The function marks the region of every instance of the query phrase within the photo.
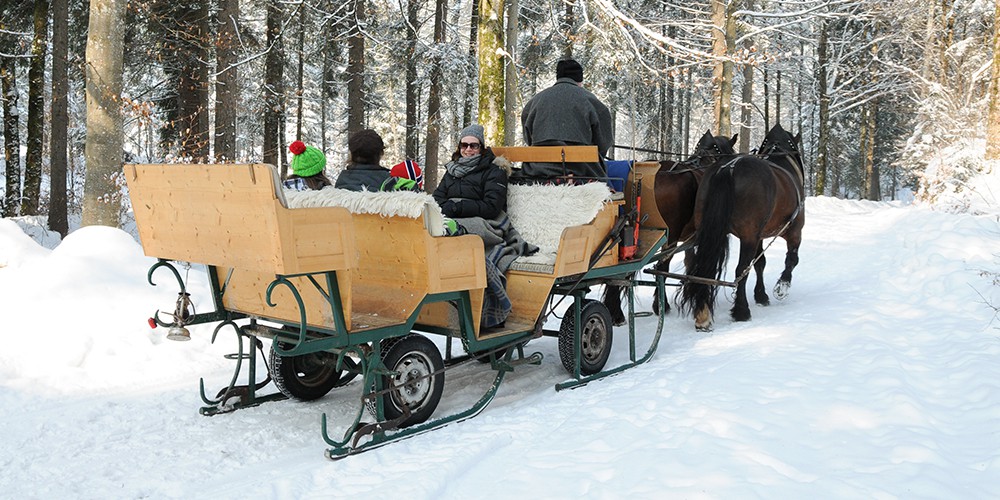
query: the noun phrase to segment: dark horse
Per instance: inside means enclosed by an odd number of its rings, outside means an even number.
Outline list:
[[[699,184],[707,168],[721,160],[732,157],[735,153],[734,148],[738,134],[729,138],[722,136],[712,136],[710,131],[706,131],[697,144],[691,158],[680,162],[662,161],[654,179],[653,190],[657,209],[668,229],[667,248],[688,238],[694,230],[691,224]],[[604,294],[604,302],[611,314],[612,322],[616,325],[621,325],[626,321],[621,306],[621,295],[623,290],[618,285],[607,285]],[[672,256],[672,252],[655,263],[656,270],[668,270]],[[654,311],[658,310],[659,304],[654,295]],[[665,311],[669,311],[669,304],[665,304]]]
[[[729,249],[728,233],[740,239],[740,258],[736,269],[737,291],[731,314],[734,321],[748,321],[751,317],[746,294],[747,274],[752,263],[759,276],[763,271],[765,263],[763,242],[765,238],[780,236],[786,240],[787,248],[784,269],[774,289],[775,295],[780,299],[786,296],[791,283],[792,271],[798,262],[798,252],[804,220],[804,173],[798,145],[802,135],[793,136],[776,124],[767,134],[756,156],[740,156],[732,160],[712,167],[698,190],[694,218],[696,251],[686,272],[690,276],[718,280],[724,271]],[[681,307],[694,313],[696,329],[711,330],[717,286],[689,281],[683,285]],[[768,306],[769,298],[759,279],[754,291],[755,303]]]

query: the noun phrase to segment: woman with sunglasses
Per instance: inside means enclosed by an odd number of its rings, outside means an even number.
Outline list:
[[[466,233],[480,236],[484,242],[487,282],[480,325],[484,328],[503,328],[512,306],[505,289],[506,281],[505,275],[511,264],[519,255],[529,255],[537,251],[536,247],[525,242],[513,227],[506,214],[509,165],[503,158],[498,161],[492,151],[485,146],[483,126],[474,123],[458,133],[459,147],[446,167],[446,172],[433,194],[444,215],[459,225],[458,234]]]
[[[445,165],[446,172],[433,194],[444,215],[452,219],[474,217],[494,219],[506,210],[507,203],[508,171],[493,163],[496,158],[490,149],[485,147],[484,128],[476,123],[465,128],[458,134],[459,140],[458,149],[452,154],[452,161]]]

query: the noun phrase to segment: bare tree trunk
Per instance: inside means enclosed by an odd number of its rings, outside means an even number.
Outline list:
[[[828,45],[827,24],[826,20],[820,20],[819,37],[817,45],[817,90],[819,102],[819,114],[818,118],[819,128],[817,143],[817,155],[815,165],[815,194],[822,195],[826,192],[828,165],[828,148],[830,132],[830,114],[829,110],[830,102],[828,87],[828,76],[827,72],[828,62]]]
[[[34,0],[34,38],[32,44],[32,56],[29,68],[28,83],[27,149],[25,163],[23,196],[20,215],[38,215],[42,169],[45,111],[44,107],[46,54],[48,42],[48,0]]]
[[[178,7],[181,16],[177,20],[179,27],[177,63],[180,69],[177,80],[177,108],[179,125],[176,130],[181,150],[181,156],[201,161],[208,159],[210,141],[209,134],[208,95],[209,91],[208,52],[209,15],[207,5],[203,2],[193,2]]]
[[[504,59],[500,54],[504,46],[503,38],[504,0],[481,0],[478,55],[479,53],[479,107],[478,122],[484,127],[486,143],[491,146],[499,144],[503,141],[505,127],[504,102]]]
[[[735,10],[737,0],[731,0],[728,5],[724,0],[712,0],[713,44],[713,55],[716,59],[713,70],[714,102],[715,106],[714,119],[719,135],[727,136],[731,134],[731,111],[733,64],[731,56],[735,49],[735,23],[730,9]]]
[[[19,130],[18,93],[16,83],[16,70],[14,59],[3,56],[0,60],[0,99],[3,109],[5,177],[6,175],[5,192],[1,208],[3,217],[13,217],[19,215],[19,210],[21,199],[20,138]]]
[[[365,92],[364,85],[365,63],[365,51],[364,36],[360,29],[364,22],[366,4],[364,0],[355,0],[354,4],[356,23],[351,28],[351,32],[348,39],[349,51],[349,56],[346,74],[348,79],[348,133],[352,134],[365,128]]]
[[[561,40],[562,58],[569,58],[573,57],[573,45],[575,16],[573,11],[574,1],[564,1],[565,10],[560,25],[560,31],[562,34]]]
[[[327,119],[328,109],[327,100],[328,102],[329,87],[327,77],[330,73],[332,68],[331,57],[327,51],[324,51],[322,64],[322,68],[320,82],[320,149],[325,152],[328,145],[327,140],[328,130]]]
[[[750,62],[745,63],[742,71],[743,79],[743,85],[741,94],[741,124],[739,134],[739,153],[749,153],[750,149],[751,133],[751,126],[753,114],[752,102],[753,100],[753,83],[754,67]],[[744,43],[744,47],[748,52],[753,49],[754,43],[753,39],[747,38]],[[745,6],[746,10],[753,10],[753,0],[745,0]]]
[[[1000,159],[1000,2],[997,1],[994,18],[994,31],[992,43],[993,47],[993,61],[989,89],[989,106],[988,123],[986,140],[987,144],[985,157],[992,160]]]
[[[686,157],[689,156],[689,151],[691,135],[691,118],[693,94],[691,90],[693,87],[693,73],[688,71],[683,100],[684,100],[684,109],[682,113],[683,122],[682,147],[682,156]]]
[[[862,136],[864,141],[861,145],[861,152],[863,160],[865,183],[865,188],[864,197],[869,200],[878,201],[881,199],[880,187],[880,178],[878,168],[874,161],[874,155],[876,127],[876,117],[878,110],[878,99],[876,98],[869,101],[864,107],[863,115]]]
[[[878,112],[878,104],[879,100],[876,96],[870,100],[863,106],[862,113],[863,142],[860,149],[863,161],[864,189],[862,196],[869,200],[876,201],[880,200],[880,177],[874,158],[876,127],[876,119]],[[879,43],[873,43],[870,50],[871,57],[873,61],[878,59]],[[873,88],[878,84],[878,74],[872,73],[869,77]]]
[[[505,76],[504,107],[505,111],[504,119],[505,125],[502,144],[511,146],[515,144],[520,107],[517,101],[517,86],[518,74],[514,56],[517,52],[517,42],[519,7],[519,0],[508,0],[507,13],[507,22],[505,40],[506,63]]]
[[[280,170],[282,179],[287,176],[287,165],[281,162],[279,153],[280,143],[281,124],[285,117],[285,106],[283,77],[284,57],[281,28],[284,15],[284,7],[280,0],[268,0],[267,7],[267,43],[268,51],[265,61],[265,83],[263,87],[265,108],[264,115],[263,162],[277,166]]]
[[[767,69],[763,69],[763,92],[764,114],[764,130],[766,131],[771,128],[770,105],[770,89],[769,72]]]
[[[240,22],[240,9],[239,0],[219,0],[219,18],[217,52],[218,75],[216,81],[215,129],[214,146],[214,157],[217,162],[231,162],[236,160],[236,126],[238,113],[240,109],[239,100],[240,90],[236,51],[238,47],[237,32]]]
[[[339,85],[336,84],[340,77],[336,62],[339,58],[342,47],[340,43],[341,35],[346,31],[343,27],[343,19],[333,21],[332,25],[334,36],[328,36],[324,44],[323,57],[323,67],[321,79],[321,117],[321,149],[328,152],[329,131],[333,126],[328,118],[330,107],[329,102],[337,97]],[[330,10],[335,6],[342,4],[341,0],[328,0],[323,4],[325,9]]]
[[[91,0],[86,56],[86,70],[87,134],[85,150],[86,168],[83,213],[83,225],[104,225],[117,227],[120,221],[121,199],[121,189],[118,181],[122,175],[123,139],[123,124],[120,106],[121,98],[124,33],[124,21],[126,0]]]
[[[775,92],[774,94],[775,98],[774,117],[776,125],[781,123],[781,112],[782,108],[781,103],[782,90],[781,92],[782,74],[782,70],[776,70],[775,79]]]
[[[936,2],[932,0],[926,2],[928,9],[925,27],[924,40],[924,47],[923,66],[921,76],[928,81],[933,81],[932,63],[935,58],[935,22]]]
[[[67,102],[67,95],[69,90],[67,65],[68,49],[68,9],[67,0],[53,0],[52,9],[53,27],[51,121],[50,152],[50,189],[48,227],[65,237],[68,232],[67,179],[67,133],[69,124]]]
[[[440,53],[436,52],[434,61],[432,63],[430,77],[430,86],[428,98],[428,113],[426,147],[425,164],[423,169],[425,190],[432,193],[438,184],[438,172],[441,124],[441,101],[442,71]],[[445,44],[445,14],[447,7],[446,0],[436,0],[435,5],[434,28],[434,42],[436,46],[441,47]]]
[[[948,76],[953,74],[948,53],[949,48],[953,46],[954,41],[956,16],[953,11],[954,0],[939,0],[941,5],[940,18],[940,23],[941,31],[936,34],[935,39],[937,43],[939,66],[937,74],[941,76],[937,81],[943,81]]]
[[[653,148],[661,151],[665,151],[669,149],[666,145],[670,123],[667,118],[670,114],[667,109],[669,97],[667,91],[671,64],[669,55],[661,53],[659,62],[664,70],[663,74],[659,75],[655,82],[655,93],[651,100],[654,106],[655,112],[655,117],[651,127]],[[666,36],[666,32],[665,27],[661,27],[660,32],[661,36]],[[630,152],[632,156],[636,152]]]
[[[753,77],[754,69],[752,65],[748,64],[743,68],[743,73],[744,79],[741,94],[741,109],[740,118],[741,122],[739,132],[739,153],[749,153],[751,140],[753,112],[752,104],[753,96]]]
[[[416,158],[418,154],[419,142],[417,125],[418,121],[418,106],[420,97],[419,92],[416,52],[418,40],[417,30],[419,9],[420,5],[417,0],[408,0],[407,7],[405,74],[406,79],[405,86],[405,106],[406,110],[405,123],[405,157],[410,158]]]
[[[660,121],[662,129],[662,135],[659,148],[670,153],[676,153],[677,131],[680,127],[675,127],[676,117],[676,110],[681,109],[677,102],[680,93],[675,82],[676,78],[674,72],[669,70],[675,65],[674,58],[669,54],[665,54],[665,66],[668,70],[661,83],[661,94]],[[661,30],[661,34],[673,37],[676,29],[671,25],[668,32]],[[669,159],[677,159],[673,157]]]
[[[476,63],[478,59],[477,55],[480,12],[480,0],[472,0],[472,16],[470,24],[469,55],[469,60],[471,67],[470,82],[465,87],[465,105],[463,109],[462,124],[463,127],[471,123],[473,119],[472,115],[476,102],[476,86],[472,84],[472,80],[478,75]]]
[[[299,25],[297,45],[297,53],[298,59],[297,63],[296,88],[297,107],[296,112],[296,132],[295,136],[296,140],[302,140],[302,136],[304,105],[304,95],[305,91],[304,86],[304,45],[306,25],[306,19],[305,12],[298,12],[299,21]]]

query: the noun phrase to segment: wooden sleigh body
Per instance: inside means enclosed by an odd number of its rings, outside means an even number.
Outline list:
[[[125,166],[124,171],[144,253],[159,260],[149,271],[150,282],[158,269],[170,268],[182,289],[171,321],[155,320],[170,329],[217,321],[214,337],[224,326],[234,328],[241,344],[236,372],[247,358],[251,383],[238,387],[234,381],[212,398],[202,388],[203,414],[214,414],[289,396],[312,400],[360,375],[364,404],[342,437],[330,437],[324,415],[323,433],[333,459],[477,414],[490,402],[505,373],[519,365],[540,362],[541,356],[523,351],[528,341],[543,335],[560,336],[561,359],[574,378],[558,388],[576,386],[644,362],[654,353],[662,325],[662,316],[651,348],[640,358],[635,355],[634,312],[629,301],[630,362],[608,371],[602,365],[594,371],[582,346],[589,335],[605,334],[610,343],[610,323],[604,332],[586,332],[589,314],[606,317],[586,296],[590,288],[612,279],[636,286],[651,285],[634,277],[665,241],[662,231],[644,235],[638,258],[622,262],[611,239],[624,201],[605,200],[589,222],[561,228],[553,261],[513,267],[507,274],[507,290],[513,309],[503,328],[486,329],[479,326],[486,278],[483,242],[475,235],[443,236],[440,209],[425,193],[341,193],[333,205],[296,208],[295,194],[283,192],[274,168],[263,164],[227,165],[154,164]],[[493,384],[472,408],[447,417],[429,420],[441,395],[445,368],[463,359],[451,357],[451,339],[459,339],[469,356],[488,360],[496,373]],[[188,291],[172,263],[180,261],[207,265],[214,310],[187,315],[184,298]],[[260,395],[254,347],[262,348],[258,338],[272,339],[268,375],[278,383],[280,394]],[[544,322],[554,295],[574,298],[559,331],[544,330]],[[545,161],[554,153],[536,148],[509,148],[500,152],[513,161]],[[423,333],[448,336],[448,359],[444,360]],[[422,366],[408,376],[401,367]],[[314,372],[304,372],[302,366],[319,366]],[[662,295],[662,279],[652,283]],[[421,392],[413,397],[406,388]]]

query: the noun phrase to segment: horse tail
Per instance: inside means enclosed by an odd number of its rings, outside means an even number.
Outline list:
[[[717,280],[721,276],[728,258],[729,248],[728,234],[735,203],[735,184],[732,166],[726,165],[710,177],[700,226],[695,237],[696,250],[692,261],[687,269],[688,275]],[[714,313],[714,306],[718,286],[687,281],[682,288],[681,309],[697,312],[704,304],[708,306],[709,311]]]

